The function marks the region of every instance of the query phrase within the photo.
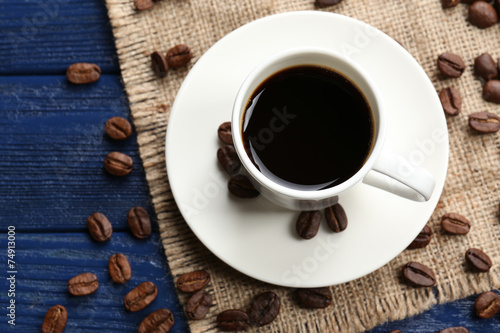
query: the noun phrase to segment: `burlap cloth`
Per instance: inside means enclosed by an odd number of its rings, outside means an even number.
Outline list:
[[[166,0],[158,2],[153,9],[143,12],[135,11],[132,0],[106,0],[115,39],[122,73],[138,138],[140,151],[159,225],[164,248],[174,279],[185,272],[197,269],[208,269],[213,279],[208,289],[214,297],[214,306],[204,320],[189,322],[192,332],[217,332],[216,315],[227,308],[247,308],[253,296],[262,291],[272,289],[281,296],[283,305],[279,317],[270,325],[249,331],[283,332],[361,332],[388,320],[400,319],[422,312],[435,304],[451,301],[476,293],[500,287],[500,258],[498,209],[500,188],[499,153],[500,143],[499,134],[477,135],[468,128],[467,118],[470,113],[481,111],[498,112],[498,106],[482,101],[481,84],[473,75],[473,58],[484,52],[490,52],[495,59],[500,56],[498,45],[500,34],[498,25],[482,31],[466,22],[467,8],[464,4],[449,10],[442,10],[439,0],[404,1],[348,0],[326,10],[346,15],[369,23],[401,42],[423,67],[437,90],[452,84],[459,89],[464,99],[463,110],[459,116],[447,118],[450,140],[450,163],[444,192],[429,223],[434,232],[434,238],[430,245],[423,249],[404,252],[384,267],[361,279],[331,287],[335,299],[328,309],[308,310],[299,308],[295,303],[290,289],[271,286],[249,278],[230,268],[205,249],[191,231],[176,208],[169,186],[164,157],[165,133],[171,107],[179,87],[192,65],[215,42],[236,28],[258,18],[276,13],[300,10],[317,10],[312,0]],[[193,63],[186,68],[170,72],[165,80],[156,78],[151,70],[149,54],[155,50],[165,50],[178,43],[188,44],[194,52]],[[437,287],[420,289],[410,287],[400,281],[401,266],[412,259],[433,267],[438,281]],[[436,57],[446,50],[462,56],[468,66],[460,79],[444,80],[437,74]],[[468,235],[461,237],[447,235],[441,231],[439,217],[446,212],[459,212],[472,220],[473,228]],[[462,255],[470,247],[479,247],[489,254],[495,264],[489,273],[476,274],[466,268]],[[184,304],[188,295],[181,294],[180,299]]]

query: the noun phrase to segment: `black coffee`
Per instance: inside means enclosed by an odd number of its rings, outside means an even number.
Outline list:
[[[305,65],[287,68],[271,76],[258,86],[250,98],[245,110],[242,129],[244,145],[248,155],[258,169],[267,177],[289,188],[304,190],[318,190],[338,185],[353,176],[364,164],[370,152],[374,139],[374,125],[373,116],[369,105],[363,94],[350,80],[338,73],[319,66]]]

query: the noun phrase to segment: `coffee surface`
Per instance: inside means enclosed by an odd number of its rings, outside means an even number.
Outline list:
[[[287,68],[270,76],[255,90],[247,104],[243,120],[242,137],[247,154],[255,165],[265,176],[282,185],[294,189],[314,191],[338,185],[353,176],[364,164],[371,150],[374,133],[373,116],[369,104],[361,91],[349,79],[338,73],[320,66],[304,65]]]

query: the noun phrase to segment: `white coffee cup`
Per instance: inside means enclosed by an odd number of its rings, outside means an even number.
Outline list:
[[[384,149],[387,123],[386,114],[383,100],[376,86],[366,72],[357,64],[347,57],[330,49],[310,47],[287,49],[268,58],[255,67],[246,78],[240,88],[234,103],[232,117],[232,133],[235,149],[250,179],[259,192],[268,199],[286,208],[297,210],[305,210],[322,209],[336,202],[341,194],[363,180],[371,170],[381,173],[407,186],[417,192],[425,200],[429,200],[434,190],[435,180],[431,173],[422,167],[414,166],[410,172],[401,173],[401,164],[409,165],[408,161],[402,157]],[[337,72],[350,79],[362,92],[370,105],[374,119],[374,137],[372,150],[363,166],[351,177],[345,181],[335,186],[319,190],[299,190],[284,186],[273,181],[261,173],[248,156],[243,143],[242,130],[244,112],[248,102],[257,87],[264,81],[275,73],[287,68],[300,65],[313,65],[325,67]]]

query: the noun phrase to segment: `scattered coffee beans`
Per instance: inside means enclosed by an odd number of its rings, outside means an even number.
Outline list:
[[[494,7],[490,4],[484,1],[474,1],[469,8],[468,14],[470,23],[480,28],[487,28],[492,26],[497,23],[498,19],[497,13]]]
[[[167,61],[169,66],[173,68],[178,68],[183,66],[187,64],[191,60],[193,56],[192,52],[188,46],[184,44],[179,44],[169,49],[166,55]]]
[[[323,8],[335,5],[343,1],[341,0],[316,0],[316,2],[315,2],[318,7]]]
[[[459,114],[461,110],[462,102],[461,96],[458,90],[453,87],[448,87],[443,89],[439,92],[439,96],[443,109],[445,113],[451,116],[455,116]]]
[[[487,81],[494,79],[498,76],[498,70],[497,65],[493,59],[489,54],[485,53],[475,58],[474,63],[474,74]]]
[[[229,175],[233,175],[237,173],[241,167],[241,163],[235,149],[233,145],[226,145],[226,146],[219,148],[217,152],[217,158],[219,163]]]
[[[94,292],[98,289],[99,285],[98,280],[96,275],[92,273],[83,273],[72,278],[68,282],[68,290],[72,295],[77,296],[81,296],[88,295]]]
[[[467,328],[463,327],[449,327],[451,328],[447,328],[440,331],[439,333],[469,333],[469,330]]]
[[[326,308],[331,304],[332,300],[332,294],[329,288],[325,287],[321,288],[317,288],[297,289],[295,292],[295,296],[300,305],[305,308]]]
[[[219,126],[218,131],[218,136],[221,141],[226,144],[231,145],[233,144],[233,141],[231,127],[231,122],[224,122]]]
[[[304,239],[310,239],[316,236],[319,229],[322,217],[320,211],[304,211],[299,214],[296,223],[296,230],[299,236]]]
[[[153,282],[147,281],[142,283],[132,290],[125,295],[124,302],[125,306],[127,310],[131,312],[135,312],[143,309],[155,300],[158,292],[156,285]]]
[[[118,152],[110,152],[106,157],[104,164],[105,169],[109,174],[117,176],[123,176],[127,175],[132,171],[133,165],[133,161],[128,155]]]
[[[205,287],[210,281],[210,275],[207,271],[203,270],[195,271],[183,274],[178,278],[177,282],[177,286],[180,291],[187,292],[194,292],[199,290]]]
[[[216,320],[219,328],[223,331],[242,331],[248,329],[250,326],[250,322],[248,314],[246,312],[239,310],[225,310],[218,315]]]
[[[61,305],[55,305],[49,309],[45,316],[42,326],[42,333],[62,333],[66,325],[68,312],[65,307]]]
[[[412,249],[423,248],[427,246],[430,242],[432,238],[432,231],[431,229],[427,224],[408,247],[408,249]]]
[[[121,141],[127,139],[131,136],[132,132],[132,127],[130,123],[127,119],[120,117],[111,117],[105,124],[105,131],[109,137],[115,140]]]
[[[500,104],[500,80],[491,80],[487,82],[486,83],[483,88],[482,97],[487,101],[495,103]]]
[[[98,65],[90,63],[75,63],[68,67],[66,74],[68,81],[75,84],[86,84],[95,82],[99,80],[101,74],[101,70]]]
[[[104,214],[97,212],[89,216],[87,220],[87,224],[91,237],[95,240],[99,242],[103,242],[108,240],[112,236],[113,230],[112,225]]]
[[[166,76],[169,69],[168,63],[167,60],[163,54],[158,51],[154,51],[151,55],[152,68],[155,74],[160,77],[164,77]]]
[[[487,319],[495,316],[500,309],[500,300],[497,294],[491,291],[489,291],[480,295],[476,300],[474,304],[474,308],[476,313],[480,318]]]
[[[270,323],[276,318],[279,313],[281,304],[280,299],[274,292],[268,291],[270,292],[265,292],[255,297],[251,305],[248,313],[251,323],[256,326],[262,326],[266,325]]]
[[[435,275],[431,269],[424,265],[416,262],[408,262],[403,268],[403,276],[405,280],[411,284],[416,287],[429,287],[435,285],[436,281]]]
[[[153,7],[155,3],[154,4],[154,0],[134,0],[134,5],[137,10],[141,11],[149,9]]]
[[[465,69],[465,65],[461,57],[455,54],[449,52],[445,52],[438,57],[437,64],[439,70],[446,76],[454,78],[460,77],[463,73]]]
[[[461,215],[456,213],[447,213],[441,217],[441,225],[443,229],[449,233],[459,235],[465,235],[470,231],[471,225],[468,219]]]
[[[171,311],[165,308],[157,310],[152,313],[145,318],[141,323],[138,329],[138,333],[154,333],[152,332],[161,333],[166,333],[170,331],[174,324],[174,316]]]
[[[495,114],[488,112],[477,112],[469,115],[469,126],[478,132],[483,133],[494,133],[500,130],[500,117]]]
[[[108,265],[109,273],[112,279],[116,283],[120,283],[120,284],[128,282],[130,279],[132,274],[130,264],[126,256],[120,253],[118,253],[111,256],[109,260]]]
[[[260,193],[258,192],[250,181],[248,177],[238,174],[231,177],[228,183],[228,189],[230,193],[237,197],[242,198],[253,198],[257,197]]]
[[[460,0],[441,0],[442,6],[444,8],[449,8],[457,6],[460,2]]]
[[[325,208],[325,215],[326,221],[329,227],[332,231],[337,233],[345,230],[348,224],[348,220],[345,212],[342,206],[337,203],[332,206]]]
[[[130,228],[132,233],[136,238],[143,239],[147,238],[151,235],[152,229],[150,218],[147,212],[144,208],[140,207],[134,207],[129,210],[127,218],[128,224]]]
[[[476,248],[470,248],[470,249],[466,251],[465,257],[467,262],[476,270],[482,272],[488,272],[492,266],[492,262],[488,255],[481,250]]]
[[[213,300],[209,293],[203,290],[199,290],[191,296],[187,303],[186,308],[186,313],[189,318],[195,320],[199,320],[204,318],[208,312],[213,303]]]

